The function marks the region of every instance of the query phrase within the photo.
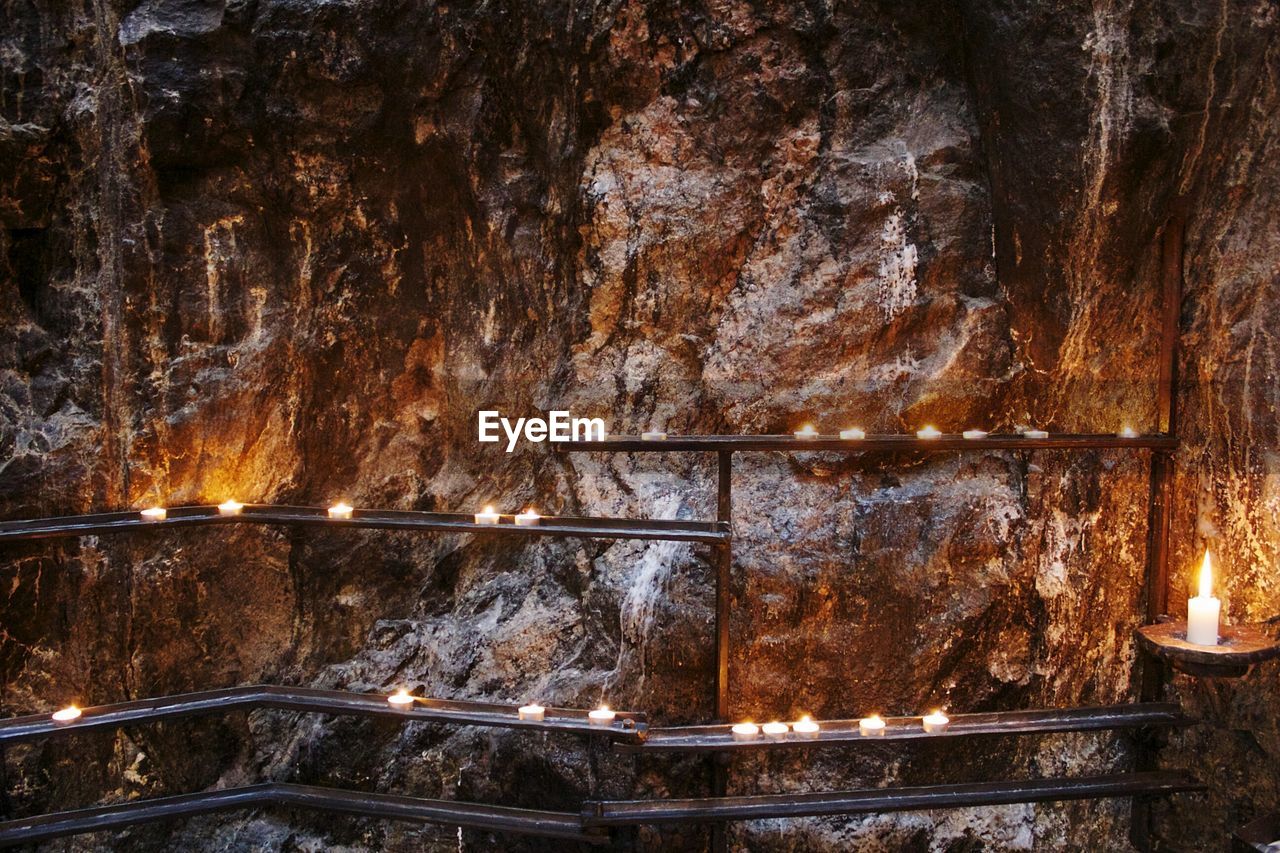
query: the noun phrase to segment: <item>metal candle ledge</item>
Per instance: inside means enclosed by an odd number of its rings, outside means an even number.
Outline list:
[[[1118,449],[1171,451],[1177,447],[1175,436],[1163,434],[1123,437],[1111,434],[1053,434],[1044,438],[1030,438],[1017,434],[990,434],[982,438],[966,439],[960,434],[942,434],[934,439],[905,434],[869,435],[861,439],[842,439],[832,434],[819,434],[811,438],[799,439],[792,435],[708,435],[670,436],[663,440],[646,440],[637,436],[612,436],[601,440],[558,442],[551,445],[558,452],[637,452],[730,451],[834,452],[851,453],[882,452],[929,452],[997,450],[1073,450]]]
[[[1047,710],[1032,710],[951,715],[949,727],[941,733],[925,733],[919,717],[888,717],[883,735],[865,736],[860,734],[858,720],[817,721],[822,727],[815,738],[803,738],[791,731],[782,739],[770,738],[762,734],[753,740],[735,742],[729,725],[650,728],[644,741],[615,743],[615,749],[622,752],[708,752],[860,745],[873,745],[887,741],[930,740],[978,736],[1026,736],[1068,732],[1100,731],[1129,728],[1185,726],[1195,722],[1172,703],[1139,703],[1124,705]]]
[[[74,734],[80,732],[235,711],[273,709],[322,714],[388,717],[403,720],[599,735],[617,740],[638,741],[646,737],[647,729],[644,714],[619,711],[612,726],[591,726],[585,709],[546,708],[544,721],[519,720],[517,705],[415,697],[414,705],[404,711],[389,705],[386,695],[348,692],[301,687],[255,685],[153,698],[85,708],[75,721],[57,722],[48,713],[0,720],[0,745]]]
[[[225,524],[255,524],[377,529],[445,533],[456,533],[679,541],[718,544],[730,539],[729,525],[721,522],[547,516],[534,525],[515,525],[511,515],[504,515],[499,524],[477,524],[473,514],[355,509],[351,519],[329,519],[326,508],[267,505],[245,505],[240,514],[223,516],[216,506],[167,507],[167,517],[160,521],[143,520],[137,510],[0,522],[0,542],[155,530],[160,531],[186,527]]]

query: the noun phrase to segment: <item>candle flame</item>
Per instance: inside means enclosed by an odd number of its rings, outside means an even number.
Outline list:
[[[492,505],[485,505],[482,511],[485,514],[494,514],[494,509]]]
[[[807,723],[811,722],[811,716],[806,714],[801,716],[800,722]]]
[[[1212,597],[1212,569],[1210,552],[1206,550],[1200,571],[1199,582],[1199,596],[1203,598],[1208,598]]]
[[[604,704],[601,704],[598,709],[599,711],[603,712],[607,712],[610,710],[608,706]]]

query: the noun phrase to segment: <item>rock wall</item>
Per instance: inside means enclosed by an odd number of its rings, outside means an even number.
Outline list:
[[[415,4],[289,0],[145,0],[138,4],[8,0],[0,43],[0,510],[6,518],[222,499],[464,510],[487,502],[602,515],[708,517],[715,473],[697,456],[556,456],[528,444],[512,454],[474,440],[478,407],[525,415],[557,407],[605,417],[614,432],[784,432],[805,421],[883,431],[1030,424],[1081,432],[1155,428],[1160,233],[1171,212],[1188,217],[1174,540],[1174,607],[1206,542],[1221,556],[1227,618],[1257,622],[1277,614],[1277,232],[1280,14],[1270,0],[1107,2]],[[6,714],[262,680],[372,690],[408,682],[433,695],[626,705],[676,724],[711,714],[711,569],[701,549],[669,544],[488,541],[361,532],[213,531],[4,546],[0,705]],[[1122,454],[995,454],[910,458],[743,455],[737,461],[732,685],[734,717],[1080,705],[1131,698],[1145,543],[1146,457]],[[260,713],[10,749],[5,757],[5,812],[19,814],[268,778],[571,810],[592,790],[637,797],[704,793],[705,762],[588,756],[574,739]],[[1212,722],[1175,737],[1162,759],[1221,782],[1208,797],[1178,796],[1156,810],[1156,833],[1171,849],[1202,850],[1277,800],[1275,665],[1215,692],[1181,679],[1169,691]],[[736,825],[739,849],[1126,849],[1128,804],[1106,802]],[[1127,741],[1093,735],[996,744],[745,759],[733,766],[733,790],[745,792],[1098,771],[1131,763]],[[75,849],[550,849],[555,845],[428,827],[274,813],[200,819],[71,841]],[[641,849],[701,849],[703,831],[655,827],[637,834]]]

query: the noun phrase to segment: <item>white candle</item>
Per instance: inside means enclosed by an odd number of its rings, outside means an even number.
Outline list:
[[[805,424],[802,428],[794,433],[795,439],[805,440],[812,439],[818,436],[817,430],[810,424]]]
[[[785,723],[774,721],[763,725],[762,730],[764,734],[771,739],[779,740],[784,738],[789,730],[789,726]]]
[[[924,731],[931,734],[939,734],[945,732],[949,726],[950,720],[941,710],[936,710],[922,718],[922,723]]]
[[[537,703],[533,703],[528,705],[523,706],[518,709],[518,716],[519,720],[541,722],[545,720],[545,708]]]
[[[667,439],[667,433],[659,431],[650,431],[642,433],[641,439],[647,441],[662,441]]]
[[[962,434],[965,439],[974,440],[985,438],[988,434],[988,432],[977,429],[970,429],[964,431]]]
[[[167,510],[163,507],[150,507],[152,508],[143,509],[140,513],[141,518],[145,521],[152,522],[156,522],[165,520],[167,516]]]
[[[820,725],[812,720],[807,714],[798,721],[792,724],[792,730],[800,737],[804,739],[815,739],[819,736],[820,730]]]
[[[1022,431],[1022,435],[1026,438],[1037,439],[1043,439],[1048,438],[1049,434],[1047,431],[1036,429],[1027,429]]]
[[[343,502],[340,502],[328,508],[328,516],[332,519],[339,519],[343,520],[352,518],[353,514],[353,507]]]
[[[515,524],[522,526],[533,526],[539,524],[540,518],[537,512],[530,508],[523,513],[515,515]]]
[[[749,721],[733,725],[731,729],[733,740],[737,742],[751,741],[758,738],[760,731],[758,726]]]
[[[866,438],[866,432],[860,428],[855,427],[847,429],[841,431],[839,435],[842,440],[862,440]]]
[[[1187,633],[1186,638],[1189,643],[1210,646],[1218,645],[1218,631],[1221,605],[1219,599],[1212,596],[1212,574],[1210,553],[1206,550],[1199,577],[1199,595],[1189,598],[1188,607]]]
[[[492,506],[486,505],[481,512],[476,513],[474,517],[475,523],[480,524],[498,524],[500,521],[500,514],[494,511]]]
[[[234,500],[229,500],[217,506],[220,516],[234,516],[240,514],[244,505]]]
[[[62,724],[73,722],[81,717],[82,713],[81,709],[74,705],[70,705],[53,713],[51,718],[56,722]]]
[[[388,702],[395,710],[407,711],[412,708],[414,702],[414,698],[406,689],[401,689],[386,698]]]
[[[930,440],[938,438],[943,434],[933,426],[929,425],[917,431],[917,437],[921,439],[928,439]]]
[[[593,710],[588,713],[589,724],[592,726],[603,727],[608,727],[612,725],[617,713],[602,705],[600,708]]]
[[[859,721],[859,731],[862,736],[880,736],[884,735],[886,728],[886,722],[877,714],[872,714],[871,716],[863,718]]]
[[[1121,430],[1118,435],[1123,438],[1136,438],[1137,434],[1135,430],[1128,426],[1124,426]]]

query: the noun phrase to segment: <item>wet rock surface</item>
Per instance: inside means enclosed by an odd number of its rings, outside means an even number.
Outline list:
[[[1176,612],[1203,546],[1220,554],[1226,617],[1261,622],[1277,613],[1277,388],[1280,12],[1267,0],[1133,2],[420,4],[167,0],[76,7],[30,0],[8,4],[0,49],[0,510],[7,519],[149,504],[243,500],[465,511],[489,502],[557,513],[705,518],[714,513],[714,470],[698,455],[555,455],[534,444],[510,453],[474,441],[478,407],[520,416],[560,407],[606,418],[614,432],[787,432],[805,421],[877,431],[1031,425],[1069,431],[1155,430],[1160,233],[1174,212],[1187,221],[1171,601]],[[432,695],[637,708],[666,723],[696,722],[712,714],[711,563],[702,548],[666,543],[604,543],[231,528],[2,546],[1,704],[7,714],[262,681],[381,691],[405,684]],[[1146,454],[1045,452],[881,457],[745,454],[736,459],[732,712],[752,718],[1085,705],[1132,699],[1145,551]],[[78,737],[6,750],[4,812],[13,815],[271,779],[571,811],[587,796],[664,797],[707,793],[706,761],[595,755],[573,738],[265,712]],[[1154,831],[1170,849],[1211,849],[1235,825],[1277,805],[1275,664],[1216,690],[1179,678],[1168,690],[1207,723],[1174,736],[1161,761],[1213,779],[1212,792],[1159,804]],[[1127,849],[1127,801],[738,824],[731,843],[750,850]],[[992,744],[936,745],[735,759],[730,789],[739,793],[1101,772],[1133,762],[1123,737],[1084,735]],[[59,842],[58,849],[557,849],[557,843],[310,814],[266,813],[202,818]],[[702,828],[646,827],[633,836],[640,849],[702,849]]]

